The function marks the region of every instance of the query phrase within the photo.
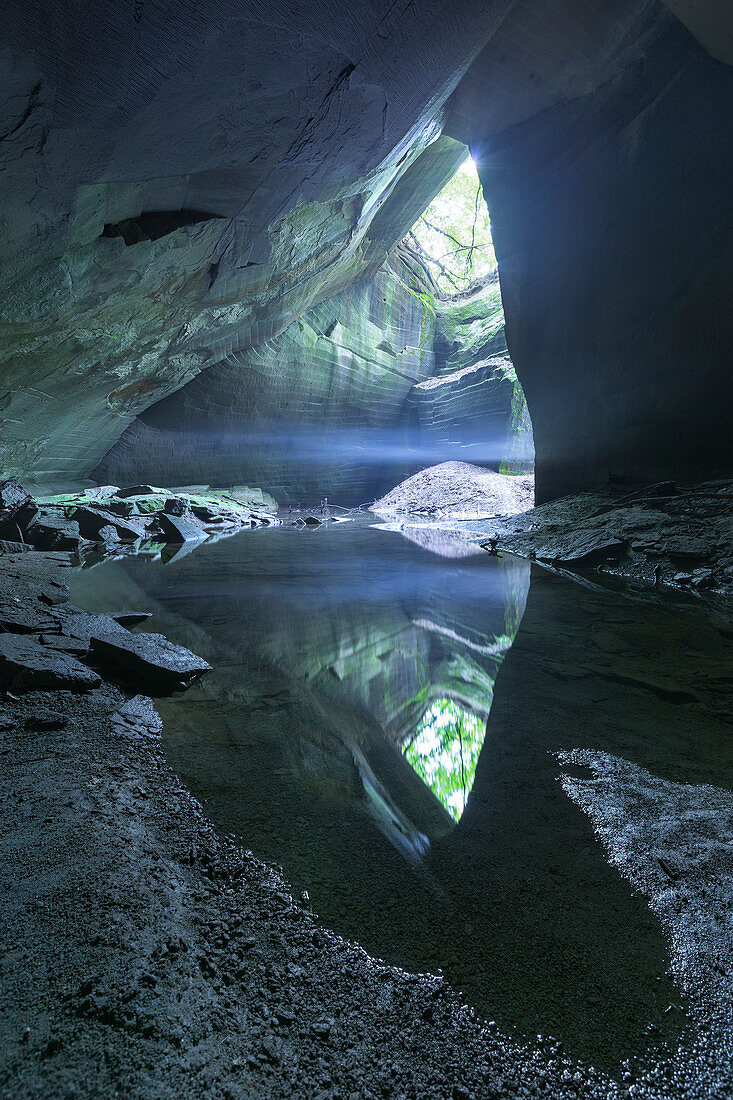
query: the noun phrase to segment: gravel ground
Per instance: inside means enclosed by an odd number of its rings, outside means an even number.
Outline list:
[[[372,511],[382,514],[396,514],[403,513],[446,516],[456,519],[472,519],[520,513],[532,508],[534,501],[534,478],[530,475],[506,475],[467,463],[450,461],[423,470],[411,476],[370,507]]]

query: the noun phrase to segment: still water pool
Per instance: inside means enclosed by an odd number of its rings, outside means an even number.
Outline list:
[[[668,943],[647,904],[610,863],[585,814],[563,791],[558,751],[582,748],[614,754],[669,782],[730,784],[728,675],[731,635],[713,624],[559,579],[516,558],[489,555],[439,531],[394,532],[361,520],[308,530],[264,529],[204,545],[167,563],[132,556],[77,573],[71,598],[93,611],[152,610],[147,625],[208,659],[215,671],[183,696],[159,701],[167,758],[216,823],[261,857],[280,865],[295,894],[327,924],[377,957],[412,971],[441,970],[483,1016],[527,1036],[554,1035],[570,1053],[609,1067],[675,1040],[685,1027],[685,1003],[668,974]]]

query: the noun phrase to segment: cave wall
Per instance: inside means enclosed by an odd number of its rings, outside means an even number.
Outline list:
[[[730,474],[733,457],[732,409],[733,293],[733,207],[730,202],[733,161],[733,70],[708,56],[682,26],[660,9],[649,13],[641,55],[596,91],[555,105],[499,133],[484,133],[477,100],[463,104],[463,124],[472,126],[472,144],[489,207],[501,278],[509,349],[526,395],[535,430],[537,502],[582,489],[671,478],[685,482]]]
[[[336,0],[286,0],[282,3],[170,0],[101,5],[70,0],[11,1],[4,6],[0,60],[0,220],[4,244],[0,265],[0,468],[38,481],[61,482],[86,477],[135,416],[229,354],[271,340],[313,304],[378,271],[389,251],[456,167],[455,146],[439,139],[442,105],[504,12],[507,0],[398,0],[354,0],[346,13]],[[144,231],[161,214],[170,231],[151,240]],[[141,227],[136,243],[126,244],[124,225]]]
[[[460,150],[450,138],[469,144],[478,158],[499,254],[509,345],[535,423],[539,499],[616,480],[717,476],[730,470],[731,104],[730,38],[719,0],[694,5],[646,0],[354,0],[346,12],[334,0],[230,1],[144,0],[128,5],[93,5],[71,0],[11,1],[4,10],[0,73],[0,227],[0,467],[32,481],[64,483],[87,477],[136,419],[200,375],[217,380],[225,362],[246,360],[252,348],[268,347],[315,306],[376,275],[392,248],[454,170]]]
[[[274,339],[226,358],[138,416],[91,474],[99,483],[132,484],[152,479],[167,485],[247,483],[261,486],[281,503],[314,502],[325,497],[347,507],[370,502],[421,468],[454,459],[491,465],[506,472],[531,472],[534,454],[531,428],[521,387],[506,350],[502,304],[498,277],[453,299],[436,300],[394,254],[376,275],[313,307]]]
[[[360,504],[374,499],[383,479],[390,488],[403,474],[405,432],[401,420],[406,398],[413,386],[434,373],[433,334],[435,317],[430,307],[390,263],[374,276],[315,306],[272,340],[228,357],[135,420],[93,473],[97,480],[121,485],[143,480],[153,469],[161,482],[176,485],[205,482],[216,485],[243,482],[266,486],[280,503],[328,497],[339,504]]]
[[[417,429],[422,466],[445,460],[457,460],[481,464],[508,473],[532,473],[534,463],[534,445],[531,425],[522,388],[507,350],[502,299],[498,276],[492,276],[482,284],[473,286],[463,293],[435,303],[436,310],[434,343],[435,375],[414,385],[406,400],[406,419]]]

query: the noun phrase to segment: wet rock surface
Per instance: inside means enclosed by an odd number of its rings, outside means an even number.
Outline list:
[[[58,649],[45,647],[34,639],[7,634],[0,636],[0,680],[10,690],[16,692],[49,689],[65,689],[73,691],[87,691],[100,685],[100,676],[84,665],[69,653]]]
[[[131,634],[107,631],[90,635],[90,659],[112,679],[121,679],[127,683],[144,687],[154,694],[166,694],[179,688],[187,687],[203,674],[211,670],[211,665],[197,657],[184,647],[175,645],[160,634],[154,633]]]
[[[721,480],[692,486],[679,486],[668,482],[629,494],[589,493],[563,498],[514,516],[496,518],[490,526],[468,525],[461,530],[464,535],[482,542],[481,535],[492,536],[484,548],[504,550],[532,558],[549,567],[579,573],[595,571],[646,587],[670,588],[730,602],[733,598],[733,481]]]
[[[17,546],[56,551],[70,550],[91,560],[99,561],[106,555],[121,552],[124,545],[137,548],[146,541],[175,545],[206,540],[209,536],[233,532],[244,526],[255,527],[275,523],[276,502],[260,490],[240,486],[225,490],[209,491],[209,486],[195,486],[196,493],[180,493],[170,497],[167,490],[146,484],[123,487],[104,485],[77,492],[33,499],[15,478],[0,482],[0,537],[10,542],[4,552],[17,552]]]

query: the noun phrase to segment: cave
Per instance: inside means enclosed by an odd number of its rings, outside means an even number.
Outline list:
[[[731,660],[733,653],[733,17],[720,0],[356,0],[346,8],[330,0],[92,3],[9,0],[4,11],[1,73],[0,699],[1,829],[0,1096],[11,1098],[160,1097],[458,1100],[525,1097],[686,1099],[733,1096]]]

